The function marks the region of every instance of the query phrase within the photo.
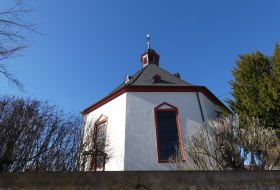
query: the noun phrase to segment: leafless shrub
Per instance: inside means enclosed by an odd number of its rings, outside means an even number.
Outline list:
[[[56,110],[54,106],[50,106],[47,102],[11,97],[5,97],[0,99],[0,142],[1,146],[0,153],[0,172],[45,171],[72,171],[76,170],[78,147],[80,140],[80,121],[79,117],[68,117],[61,112]]]
[[[244,145],[244,147],[248,153],[250,153],[251,160],[250,164],[251,166],[255,166],[260,169],[271,170],[280,169],[280,141],[276,134],[274,130],[270,128],[265,129],[258,119],[254,118],[252,119],[248,119],[247,123],[247,127],[243,130],[244,141],[243,139]]]
[[[226,117],[222,117],[214,121],[210,121],[207,125],[200,127],[191,135],[187,137],[183,153],[186,158],[186,162],[181,162],[180,158],[182,153],[178,152],[178,154],[171,159],[171,165],[173,168],[185,170],[216,170],[239,169],[244,169],[244,163],[246,159],[251,159],[250,165],[254,168],[270,170],[280,168],[280,148],[279,140],[273,130],[264,128],[256,118],[250,118],[247,122],[248,124],[246,128],[241,128],[239,124],[239,116],[230,116]]]

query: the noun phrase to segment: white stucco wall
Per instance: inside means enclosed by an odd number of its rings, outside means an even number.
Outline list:
[[[218,113],[216,112],[220,111],[220,108],[210,100],[203,94],[198,92],[201,103],[202,109],[205,116],[205,120],[207,121],[211,120],[216,119]]]
[[[124,170],[124,150],[125,138],[125,134],[126,104],[126,94],[123,94],[118,97],[114,99],[102,106],[87,115],[87,121],[90,122],[91,120],[95,120],[103,114],[104,116],[108,117],[107,130],[107,136],[109,144],[108,148],[108,152],[111,157],[105,167],[106,172],[107,171],[120,171]]]
[[[197,96],[195,92],[127,92],[126,116],[127,114],[126,121],[125,161],[124,168],[126,170],[166,170],[170,169],[169,164],[158,163],[157,158],[156,132],[155,127],[154,112],[154,108],[164,102],[166,102],[178,108],[180,120],[180,124],[183,142],[185,142],[185,138],[189,127],[195,128],[203,123],[201,113],[198,102]],[[205,100],[206,103],[203,104],[206,110],[204,114],[210,114],[212,110],[207,110],[209,106]]]
[[[170,164],[166,163],[158,163],[157,155],[156,132],[154,114],[154,108],[164,102],[166,102],[178,108],[179,114],[181,133],[183,143],[186,143],[186,137],[194,131],[199,129],[203,122],[196,92],[128,92],[123,94],[95,110],[88,115],[88,121],[91,119],[96,119],[102,114],[108,118],[108,123],[107,130],[110,146],[109,145],[111,157],[104,170],[109,171],[124,171],[166,170],[170,170]],[[214,119],[219,108],[202,93],[198,93],[203,114],[206,122],[209,119]]]

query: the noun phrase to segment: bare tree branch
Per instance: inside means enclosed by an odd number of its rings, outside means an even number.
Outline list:
[[[81,140],[79,148],[79,163],[78,167],[79,167],[78,171],[100,171],[105,170],[105,165],[109,160],[111,158],[111,154],[110,143],[108,139],[108,134],[99,134],[98,131],[99,130],[97,121],[93,119],[89,122],[84,121],[84,125],[81,137]],[[107,130],[106,129],[106,125],[105,125],[101,127],[105,127],[103,130]]]
[[[11,172],[34,171],[75,171],[77,168],[78,149],[80,140],[80,135],[81,125],[79,117],[67,116],[57,110],[46,102],[36,100],[24,99],[12,97],[5,97],[0,99],[0,142],[1,146],[0,153],[0,172]]]
[[[24,20],[24,16],[33,11],[33,9],[28,8],[24,1],[25,0],[14,0],[14,5],[8,9],[0,11],[0,63],[1,61],[0,68],[0,73],[13,84],[17,86],[19,89],[23,89],[23,85],[8,69],[7,60],[14,57],[19,56],[21,51],[26,48],[29,44],[30,34],[36,33],[36,25],[29,23]]]

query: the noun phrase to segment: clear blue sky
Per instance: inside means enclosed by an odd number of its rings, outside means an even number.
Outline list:
[[[122,82],[126,73],[131,75],[141,68],[139,57],[147,47],[145,37],[147,33],[151,34],[151,47],[160,54],[160,66],[172,73],[178,72],[184,80],[191,83],[208,87],[216,96],[222,99],[228,98],[231,90],[228,81],[232,78],[231,71],[239,54],[249,53],[258,50],[266,54],[272,54],[275,42],[280,41],[280,0],[236,0],[232,1],[218,0],[166,0],[162,1],[148,0],[135,1],[123,0],[28,0],[29,5],[37,9],[29,15],[28,21],[38,24],[38,31],[44,34],[34,36],[30,47],[23,52],[23,56],[9,61],[9,68],[24,84],[26,91],[22,92],[13,87],[8,85],[6,81],[1,78],[0,89],[1,94],[10,94],[47,100],[65,110],[77,113],[106,95]],[[1,0],[0,7],[5,4],[8,0]]]

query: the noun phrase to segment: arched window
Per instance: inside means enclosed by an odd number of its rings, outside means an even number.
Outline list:
[[[182,151],[182,141],[180,129],[180,123],[178,109],[175,107],[165,102],[154,108],[155,119],[156,129],[157,147],[158,155],[158,162],[168,162],[171,156],[173,156],[177,153],[178,150]],[[182,160],[184,160],[184,158],[182,155]]]
[[[94,155],[93,159],[94,171],[99,170],[104,170],[105,168],[106,155],[105,151],[106,145],[106,131],[108,118],[106,116],[102,115],[97,119],[97,120],[94,125],[93,144]]]

